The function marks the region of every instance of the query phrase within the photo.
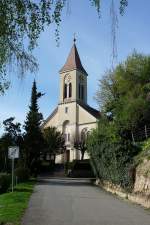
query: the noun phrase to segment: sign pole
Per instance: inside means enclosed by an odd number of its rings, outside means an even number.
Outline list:
[[[12,158],[12,193],[14,190],[14,158]]]

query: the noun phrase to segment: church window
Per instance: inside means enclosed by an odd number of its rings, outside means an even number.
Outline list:
[[[64,87],[64,98],[67,98],[67,84],[65,84]]]
[[[68,113],[68,107],[65,107],[65,113]]]
[[[69,98],[72,97],[72,85],[73,84],[69,83]]]

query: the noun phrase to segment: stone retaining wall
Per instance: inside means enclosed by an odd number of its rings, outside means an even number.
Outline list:
[[[115,185],[109,182],[106,182],[106,181],[102,183],[99,178],[96,181],[96,185],[100,186],[101,187],[107,191],[117,195],[122,198],[127,199],[128,199],[133,202],[141,205],[145,207],[146,208],[150,208],[150,160],[145,159],[136,169],[136,176],[135,181],[134,188],[132,193],[128,193],[122,188],[118,185]]]

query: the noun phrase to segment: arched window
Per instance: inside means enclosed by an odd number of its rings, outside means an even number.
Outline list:
[[[67,84],[65,82],[64,89],[64,98],[67,98]]]
[[[69,98],[72,97],[72,85],[73,84],[69,83]]]

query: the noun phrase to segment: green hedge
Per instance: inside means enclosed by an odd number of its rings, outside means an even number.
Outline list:
[[[134,179],[134,156],[138,154],[139,150],[136,146],[132,145],[131,141],[123,139],[118,135],[113,123],[110,123],[105,121],[101,121],[97,129],[92,132],[88,139],[87,145],[88,147],[88,152],[90,156],[91,160],[91,164],[95,175],[101,179],[101,181],[109,181],[114,184],[117,184],[121,186],[126,189],[131,189],[133,185]]]
[[[7,192],[8,188],[10,187],[11,181],[11,176],[5,173],[0,173],[0,194],[3,193]]]

